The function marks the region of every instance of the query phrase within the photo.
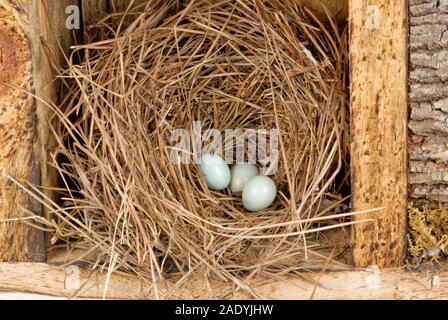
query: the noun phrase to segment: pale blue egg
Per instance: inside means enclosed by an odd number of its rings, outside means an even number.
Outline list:
[[[243,204],[245,208],[249,211],[254,212],[263,210],[271,206],[275,199],[276,198],[277,190],[275,183],[272,179],[266,176],[256,176],[248,181],[243,190],[242,197]]]
[[[231,175],[229,167],[225,162],[219,155],[207,154],[203,155],[201,160],[200,167],[201,171],[204,176],[205,181],[208,187],[214,190],[222,190],[228,187],[230,183],[231,179]]]
[[[246,163],[242,164],[236,164],[231,170],[231,179],[230,188],[233,194],[234,193],[242,192],[247,182],[252,178],[259,175],[259,169],[254,165]]]

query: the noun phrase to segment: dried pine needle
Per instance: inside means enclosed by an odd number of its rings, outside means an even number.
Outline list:
[[[61,202],[57,204],[46,197],[44,203],[51,213],[51,220],[39,220],[51,233],[56,247],[68,246],[73,250],[95,251],[91,263],[107,270],[115,269],[138,275],[153,282],[155,292],[161,294],[158,282],[174,269],[185,274],[199,272],[212,275],[244,288],[244,280],[258,273],[281,275],[286,270],[298,270],[306,258],[328,262],[319,252],[311,233],[352,224],[345,215],[337,216],[323,204],[334,199],[341,199],[334,181],[345,161],[347,116],[345,77],[347,53],[346,34],[338,30],[334,21],[320,21],[298,1],[288,0],[206,0],[188,1],[183,7],[176,1],[150,0],[139,14],[132,12],[133,22],[119,27],[107,25],[108,39],[76,47],[71,57],[84,57],[81,63],[71,63],[60,75],[65,84],[66,96],[61,105],[54,109],[53,133],[59,146],[53,156],[53,164],[62,177]],[[246,215],[240,199],[225,192],[215,192],[207,188],[195,164],[174,164],[170,157],[171,146],[168,140],[173,129],[180,128],[193,131],[193,122],[201,120],[204,129],[277,129],[280,136],[279,170],[274,177],[280,196],[271,208],[258,214]]]

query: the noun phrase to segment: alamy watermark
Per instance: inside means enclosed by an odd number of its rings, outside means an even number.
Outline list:
[[[69,5],[71,6],[67,6],[65,11],[68,16],[67,15],[66,24],[66,28],[69,30],[79,30],[81,27],[81,14],[79,6],[75,5]]]
[[[380,28],[380,21],[381,15],[379,7],[375,5],[368,5],[366,9],[366,16],[365,25],[366,29],[371,30],[379,30]]]
[[[260,172],[264,175],[273,175],[278,171],[279,151],[279,134],[277,129],[226,129],[222,132],[216,129],[209,129],[203,130],[201,121],[194,121],[191,130],[183,129],[176,129],[172,131],[169,140],[171,161],[175,164],[200,164],[202,155],[207,154],[213,154],[221,156],[227,164],[242,163],[248,163],[260,166]]]
[[[80,268],[75,265],[70,265],[65,268],[65,271],[64,288],[68,290],[79,290],[81,286],[80,279]]]

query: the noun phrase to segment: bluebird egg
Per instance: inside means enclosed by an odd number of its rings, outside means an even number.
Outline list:
[[[205,181],[208,187],[214,190],[222,190],[228,187],[230,183],[231,179],[231,175],[229,167],[221,157],[217,155],[210,154],[206,154],[202,156],[200,165],[200,169],[203,175],[204,175]]]
[[[275,184],[273,180],[266,176],[256,176],[249,180],[244,187],[242,195],[242,199],[244,207],[249,211],[253,212],[260,211],[269,207],[274,201],[276,197],[277,189]]]
[[[244,187],[249,180],[254,177],[259,175],[259,169],[254,165],[246,163],[242,164],[238,164],[234,166],[231,170],[231,179],[230,188],[233,194],[234,193],[242,192]]]

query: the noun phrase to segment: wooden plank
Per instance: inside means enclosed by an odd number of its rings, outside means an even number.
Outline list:
[[[40,98],[35,100],[36,104],[37,128],[39,143],[39,152],[41,175],[41,185],[45,187],[56,187],[58,179],[58,172],[50,165],[51,159],[51,155],[55,148],[56,142],[51,136],[49,128],[49,120],[51,117],[51,110],[41,99],[47,102],[58,104],[61,98],[59,95],[59,84],[55,79],[55,72],[54,67],[58,68],[65,64],[69,51],[69,47],[74,44],[75,40],[76,30],[68,30],[66,26],[66,21],[67,17],[66,8],[71,5],[79,5],[78,0],[26,0],[25,5],[29,13],[29,27],[28,32],[32,47],[33,74],[34,89],[36,96]],[[44,190],[47,197],[55,199],[54,193],[50,190],[45,188]],[[46,211],[43,212],[51,219]]]
[[[258,285],[252,286],[257,298],[276,299],[295,299],[299,300],[314,299],[339,299],[343,300],[362,299],[447,299],[448,272],[440,272],[436,275],[425,273],[408,273],[401,271],[383,271],[373,270],[319,273],[304,273],[303,277],[318,281],[321,285],[317,286],[311,282],[303,279],[285,277],[278,279],[259,278],[255,280]],[[97,274],[92,276],[88,270],[78,269],[71,267],[67,268],[38,263],[0,263],[0,292],[16,292],[40,294],[50,296],[86,298],[102,298],[106,282],[106,274]],[[171,297],[175,299],[206,299],[219,297],[224,299],[249,299],[255,296],[237,289],[225,283],[200,276],[196,276],[189,279],[180,286]],[[114,273],[109,280],[107,293],[104,297],[111,299],[155,299],[155,293],[147,284],[134,277]],[[172,278],[167,280],[167,284],[171,285],[180,278]],[[161,284],[159,294],[163,295],[166,291]],[[79,291],[78,284],[83,287]]]
[[[0,300],[19,300],[23,301],[28,300],[66,300],[65,298],[61,297],[48,296],[44,295],[34,294],[29,293],[11,292],[3,292],[5,293],[0,292]]]
[[[89,35],[89,31],[103,18],[108,15],[109,8],[111,4],[108,0],[82,0],[82,14],[84,31],[85,37]],[[91,36],[87,38],[95,39],[96,37]]]
[[[33,98],[24,92],[32,92],[32,81],[33,75],[31,51],[27,37],[20,25],[17,18],[9,11],[0,9],[0,146],[0,170],[2,174],[0,181],[0,261],[45,261],[45,245],[43,233],[13,219],[24,216],[18,205],[40,214],[42,213],[42,207],[23,192],[6,177],[11,176],[19,180],[26,180],[32,183],[40,184],[39,147],[37,133],[36,105]]]
[[[322,6],[322,5],[326,7],[331,14],[335,17],[337,21],[343,21],[347,20],[348,16],[348,0],[299,0],[310,8],[316,11],[321,17],[325,17],[325,11]]]
[[[82,0],[83,25],[86,31],[88,32],[89,27],[93,26],[99,21],[105,17],[109,14],[115,12],[120,12],[125,11],[131,0]]]
[[[49,110],[46,104],[27,93],[33,93],[41,99],[48,101],[56,101],[56,87],[53,82],[54,77],[51,64],[57,65],[63,61],[59,43],[64,47],[68,48],[70,33],[65,27],[65,10],[67,5],[74,1],[28,0],[0,0],[0,4],[3,8],[0,31],[0,57],[6,57],[0,60],[0,78],[5,84],[1,85],[0,102],[1,113],[0,118],[0,166],[3,174],[12,176],[17,180],[26,181],[37,185],[54,186],[57,174],[49,169],[48,162],[49,153],[52,149],[48,126]],[[45,236],[41,231],[33,229],[16,219],[23,216],[23,212],[17,207],[22,206],[39,215],[43,214],[42,206],[33,200],[7,179],[2,178],[0,185],[0,261],[46,261]],[[8,85],[14,85],[16,89],[11,89]],[[55,54],[49,56],[50,51]]]
[[[373,223],[354,226],[354,258],[357,266],[377,265],[381,267],[398,267],[404,262],[406,223],[407,171],[407,41],[407,2],[383,0],[364,1],[350,0],[349,5],[351,80],[351,169],[353,210],[361,210],[382,207],[386,208],[365,218],[375,219]]]
[[[132,3],[132,7],[138,6],[147,0],[80,0],[82,5],[82,14],[84,30],[84,37],[85,43],[89,43],[95,41],[103,40],[105,36],[96,30],[95,31],[95,26],[103,19],[110,14],[116,13],[120,13],[125,12]],[[127,22],[132,21],[131,17],[125,21]]]

